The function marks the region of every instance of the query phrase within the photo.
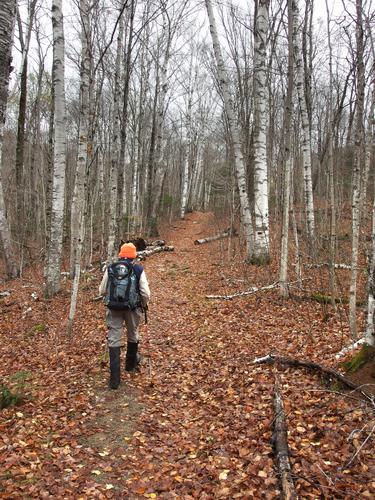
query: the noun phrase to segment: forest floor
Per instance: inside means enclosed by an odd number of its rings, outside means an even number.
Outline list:
[[[276,275],[276,263],[264,268],[240,264],[241,259],[228,258],[240,247],[237,239],[217,241],[206,245],[194,245],[193,240],[216,233],[215,222],[210,214],[194,213],[166,228],[162,235],[176,250],[150,256],[144,264],[152,293],[148,328],[141,326],[141,349],[145,359],[141,373],[132,376],[123,372],[121,387],[116,392],[107,389],[108,367],[105,345],[104,304],[94,300],[101,277],[99,264],[82,278],[74,335],[69,339],[65,334],[71,284],[66,280],[62,292],[50,302],[43,298],[42,269],[28,269],[21,279],[1,284],[0,291],[9,290],[11,295],[0,299],[0,381],[14,392],[25,394],[21,404],[3,409],[0,414],[0,498],[128,499],[159,498],[196,499],[277,498],[281,495],[271,440],[274,415],[273,400],[275,377],[280,378],[289,431],[288,436],[293,479],[299,498],[375,498],[374,404],[322,379],[316,374],[305,370],[253,364],[254,358],[272,353],[313,361],[341,370],[335,354],[350,341],[343,313],[298,294],[289,299],[281,299],[276,288],[227,301],[206,299],[206,294],[226,294],[270,284]]]

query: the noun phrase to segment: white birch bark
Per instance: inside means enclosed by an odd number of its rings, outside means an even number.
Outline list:
[[[170,56],[171,42],[171,35],[166,12],[163,10],[163,28],[162,33],[165,40],[165,46],[164,55],[160,69],[160,90],[158,102],[158,108],[156,120],[156,129],[157,133],[156,142],[156,148],[155,163],[156,167],[153,182],[153,195],[151,211],[151,220],[153,225],[156,225],[157,215],[160,202],[163,181],[165,173],[165,166],[163,160],[163,126],[165,111],[165,104],[168,88],[168,68]],[[165,7],[167,6],[167,2],[165,2]]]
[[[284,134],[283,153],[284,175],[283,197],[281,247],[280,256],[280,272],[279,276],[280,288],[280,292],[283,297],[287,297],[289,294],[287,282],[288,270],[288,252],[289,230],[289,216],[291,180],[292,162],[292,156],[291,121],[293,105],[293,85],[294,75],[293,52],[293,11],[291,1],[288,1],[288,67],[287,90],[284,109],[283,128]]]
[[[108,233],[107,262],[111,261],[114,257],[115,243],[117,224],[117,190],[119,163],[120,147],[120,114],[121,92],[120,80],[121,66],[123,51],[124,23],[123,14],[119,21],[119,27],[117,40],[116,59],[113,111],[114,117],[112,140],[110,179],[109,208],[109,229]]]
[[[12,279],[18,275],[18,267],[13,258],[11,236],[5,208],[2,179],[2,155],[3,137],[8,95],[9,77],[11,62],[11,53],[13,37],[16,6],[16,0],[5,0],[0,3],[0,241],[4,254],[7,276]]]
[[[374,194],[372,214],[372,245],[370,251],[370,261],[368,283],[367,324],[365,338],[366,345],[375,346],[375,332],[374,325],[375,303],[375,194]],[[372,97],[370,110],[368,118],[368,145],[366,153],[366,162],[371,162],[371,157],[374,157],[375,153],[375,51],[372,37],[370,34],[370,40],[372,51],[373,62],[372,81]]]
[[[149,65],[146,59],[146,44],[143,44],[141,54],[141,59],[140,63],[141,67],[141,71],[139,87],[138,116],[136,120],[134,133],[135,137],[132,182],[131,204],[132,226],[132,231],[134,232],[139,221],[140,213],[141,209],[140,204],[140,167],[142,155],[143,129],[143,125],[145,110],[145,105],[148,87],[149,71]],[[147,183],[146,174],[143,182]],[[146,193],[146,185],[143,190],[143,193]]]
[[[65,47],[62,6],[62,0],[52,0],[53,49],[53,69],[52,73],[54,90],[53,94],[54,98],[54,147],[52,193],[52,203],[50,229],[50,242],[48,250],[46,269],[46,296],[51,297],[59,291],[60,281],[60,272],[62,252],[64,217],[65,179],[66,159],[66,119],[65,96]]]
[[[234,157],[234,162],[237,182],[240,200],[241,216],[241,221],[247,247],[247,259],[251,259],[251,255],[254,244],[254,238],[251,217],[248,195],[247,190],[245,164],[241,146],[239,129],[236,118],[233,103],[230,93],[228,76],[225,67],[221,49],[213,10],[211,0],[205,0],[210,25],[210,29],[220,85],[221,89],[230,132],[232,141]]]
[[[374,198],[372,213],[372,241],[370,261],[368,283],[368,292],[367,315],[367,323],[365,336],[365,340],[368,345],[375,346],[375,333],[374,324],[375,302],[375,195]]]
[[[361,169],[363,168],[365,141],[364,124],[365,77],[364,54],[364,47],[362,13],[362,0],[356,0],[356,7],[357,12],[356,23],[356,84],[357,90],[356,107],[355,146],[354,161],[352,179],[352,245],[351,268],[350,286],[349,295],[349,321],[350,331],[353,339],[357,337],[356,305],[359,246],[361,195]]]
[[[266,105],[268,97],[267,94],[266,56],[267,44],[267,36],[269,20],[268,12],[269,6],[269,0],[259,0],[255,29],[254,66],[254,101],[255,115],[254,160],[255,177],[254,182],[254,209],[255,221],[254,248],[252,260],[261,263],[266,263],[270,260],[269,245],[269,214],[268,191],[267,150],[267,138],[266,134],[267,122],[267,116]]]
[[[78,148],[74,188],[71,211],[71,242],[70,265],[70,275],[72,279],[75,275],[75,269],[80,262],[82,247],[83,228],[84,224],[83,217],[85,194],[87,178],[86,177],[88,135],[88,121],[90,68],[89,35],[88,0],[80,0],[81,34],[81,52],[80,75],[80,114]]]
[[[71,244],[75,243],[75,248],[71,247],[71,252],[75,254],[71,260],[71,274],[74,276],[68,321],[68,334],[72,334],[73,323],[76,309],[81,268],[81,258],[84,235],[84,219],[87,182],[87,174],[86,169],[87,165],[88,127],[88,114],[90,75],[90,55],[89,46],[90,34],[89,11],[89,0],[80,0],[81,32],[81,48],[82,52],[81,57],[80,80],[80,115],[79,138],[76,173],[72,209],[72,239]]]
[[[303,139],[302,144],[304,177],[304,192],[306,216],[307,231],[310,242],[313,242],[315,229],[314,210],[311,165],[311,134],[304,88],[304,71],[301,40],[299,26],[299,11],[298,0],[292,0],[293,20],[293,46],[295,63],[296,81],[296,88],[297,92],[302,124],[302,135]]]
[[[186,115],[185,126],[186,132],[186,136],[184,156],[184,161],[182,181],[182,192],[180,210],[180,218],[184,219],[187,206],[188,195],[189,177],[190,150],[191,148],[191,122],[192,106],[193,86],[192,69],[193,59],[191,56],[189,72],[188,94],[188,98]]]
[[[336,288],[336,284],[334,264],[335,262],[337,232],[336,227],[336,209],[335,196],[334,173],[333,148],[333,130],[334,125],[333,114],[333,78],[332,55],[331,29],[330,22],[330,16],[328,4],[328,0],[325,0],[327,17],[327,36],[329,52],[329,81],[328,124],[328,128],[327,132],[328,136],[328,143],[327,147],[328,151],[328,170],[329,192],[330,220],[330,260],[329,273],[331,293],[333,303],[335,306]]]
[[[294,188],[293,190],[294,182],[294,164],[295,163],[291,162],[290,183],[291,187],[289,195],[290,199],[290,216],[292,224],[295,248],[295,270],[298,282],[302,283],[301,267],[300,250],[296,216],[294,206]]]
[[[195,167],[194,174],[192,182],[192,206],[193,210],[199,210],[201,205],[201,197],[203,182],[203,144],[200,143],[198,138],[198,142],[196,148],[196,152]]]
[[[133,166],[132,179],[131,207],[132,222],[132,229],[134,230],[136,226],[136,221],[139,214],[139,167],[140,149],[141,147],[139,134],[138,133],[135,139],[134,152]],[[139,131],[140,124],[138,124],[138,129]]]

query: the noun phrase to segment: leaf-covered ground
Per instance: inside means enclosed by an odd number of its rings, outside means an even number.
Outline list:
[[[74,336],[68,339],[65,333],[70,283],[52,302],[43,299],[41,270],[29,269],[21,280],[3,284],[1,289],[12,293],[1,299],[0,352],[0,382],[25,395],[23,403],[0,411],[0,498],[127,498],[202,499],[279,498],[280,491],[271,442],[273,414],[273,390],[276,371],[281,381],[289,431],[290,456],[295,486],[300,498],[375,498],[374,408],[337,386],[324,383],[317,375],[299,370],[252,364],[254,358],[271,352],[315,361],[338,369],[334,354],[349,342],[345,318],[325,305],[299,297],[288,300],[281,299],[276,289],[229,301],[205,299],[207,294],[226,294],[271,283],[276,275],[276,262],[269,269],[245,265],[229,257],[238,250],[239,240],[221,241],[199,246],[193,244],[194,239],[215,233],[217,229],[210,214],[189,214],[186,220],[177,222],[162,235],[176,252],[152,255],[144,264],[153,295],[149,313],[148,331],[142,326],[142,350],[144,357],[142,372],[134,377],[124,373],[119,391],[107,390],[108,367],[105,346],[104,306],[94,300],[101,275],[99,267],[83,276]]]

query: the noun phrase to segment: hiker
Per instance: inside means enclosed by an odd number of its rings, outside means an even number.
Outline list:
[[[138,349],[139,338],[138,329],[143,312],[146,308],[151,295],[146,275],[142,266],[133,262],[137,255],[136,248],[133,243],[125,243],[121,247],[118,260],[108,266],[103,276],[99,289],[99,294],[105,297],[104,301],[107,307],[106,319],[108,330],[108,342],[110,362],[110,376],[109,385],[111,389],[117,389],[120,383],[120,355],[122,331],[124,322],[127,330],[127,345],[125,369],[128,373],[137,371],[140,360]]]

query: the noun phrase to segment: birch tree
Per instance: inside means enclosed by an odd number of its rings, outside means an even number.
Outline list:
[[[71,209],[71,238],[70,261],[70,274],[71,278],[75,278],[75,270],[80,260],[78,253],[83,234],[84,226],[83,215],[84,209],[86,177],[88,133],[89,90],[90,82],[90,57],[89,42],[90,38],[89,33],[89,5],[88,0],[80,0],[79,7],[81,26],[81,51],[80,74],[80,100],[78,146],[74,187]]]
[[[255,218],[254,249],[252,261],[259,263],[266,263],[270,260],[269,245],[269,218],[268,195],[268,179],[266,123],[267,111],[266,113],[267,93],[266,55],[268,26],[269,22],[268,16],[269,0],[259,0],[255,23],[254,64],[254,107],[255,115],[254,148],[254,172],[255,176],[254,183],[254,212]]]
[[[254,238],[251,217],[248,195],[247,190],[245,164],[240,141],[240,134],[237,123],[229,86],[229,79],[225,67],[220,44],[213,10],[211,0],[205,0],[206,7],[210,26],[210,30],[214,52],[219,80],[226,114],[233,147],[234,163],[239,194],[241,211],[241,221],[245,237],[247,248],[247,259],[251,260],[252,251],[254,244]]]
[[[308,238],[312,244],[314,237],[315,226],[312,181],[311,164],[311,135],[309,119],[306,100],[304,70],[300,30],[299,25],[299,13],[298,0],[292,0],[293,20],[293,46],[295,63],[296,81],[296,93],[297,93],[302,125],[302,144],[304,180],[304,190],[307,230]]]
[[[127,0],[124,5],[129,7],[128,18],[128,25],[127,29],[128,33],[125,53],[124,76],[122,84],[123,88],[122,93],[122,111],[121,120],[119,168],[118,187],[117,185],[118,193],[117,205],[118,217],[118,228],[122,227],[124,219],[127,213],[127,196],[125,168],[127,163],[126,158],[126,148],[128,121],[128,115],[130,84],[133,66],[132,60],[133,48],[133,38],[135,34],[133,29],[137,3],[136,0],[131,0],[129,5]],[[146,5],[144,10],[148,11],[148,5]]]
[[[18,121],[17,136],[15,164],[17,191],[17,215],[19,225],[24,212],[24,196],[25,192],[24,179],[24,161],[25,139],[25,133],[27,98],[28,59],[31,38],[37,0],[31,0],[28,4],[28,15],[26,32],[23,31],[21,15],[17,6],[18,31],[22,57],[21,63],[20,84],[20,94],[18,110]]]
[[[182,188],[181,202],[180,209],[180,218],[184,219],[187,206],[188,198],[189,174],[190,153],[191,147],[191,129],[192,109],[193,87],[194,86],[192,71],[193,73],[193,51],[192,49],[190,62],[189,67],[189,72],[187,98],[187,105],[185,121],[185,147],[183,163]]]
[[[65,45],[63,19],[62,4],[62,0],[52,0],[53,49],[53,66],[52,73],[53,77],[54,121],[54,147],[52,197],[52,202],[49,245],[48,250],[46,270],[46,296],[51,297],[59,291],[63,236],[64,216],[65,177],[66,163],[66,120],[65,97]]]
[[[68,322],[68,333],[72,333],[73,322],[76,308],[81,268],[81,258],[83,242],[85,218],[84,219],[85,206],[86,184],[87,177],[86,170],[87,165],[88,127],[89,94],[90,78],[90,57],[89,42],[90,38],[89,5],[89,0],[80,0],[79,6],[81,22],[81,54],[80,77],[80,112],[77,163],[71,217],[71,224],[72,228],[71,237],[71,275],[74,276]]]
[[[16,0],[5,0],[0,3],[0,241],[4,254],[7,276],[12,279],[17,276],[19,272],[18,267],[13,257],[10,229],[7,218],[3,191],[2,172],[2,161],[3,141],[6,113],[8,94],[9,78],[11,67],[11,52],[13,39],[16,5]]]
[[[352,178],[352,241],[351,272],[349,296],[349,322],[351,335],[354,339],[357,334],[356,309],[357,293],[357,284],[359,245],[360,221],[361,170],[363,168],[365,140],[364,125],[365,80],[364,47],[364,31],[362,5],[362,0],[356,0],[356,24],[355,28],[356,38],[356,86],[357,90],[356,101],[356,117],[354,147],[354,160]]]
[[[110,185],[109,208],[109,226],[107,252],[107,261],[110,261],[113,257],[117,224],[117,190],[120,147],[120,114],[121,92],[120,82],[121,72],[121,66],[123,51],[124,23],[123,15],[120,14],[119,28],[118,33],[116,55],[115,77],[114,88],[113,119],[113,123],[111,160],[111,164],[109,180]]]
[[[291,127],[293,100],[293,85],[294,75],[293,52],[293,15],[292,0],[288,0],[288,63],[287,90],[284,107],[283,130],[283,154],[284,176],[283,197],[282,220],[281,248],[280,257],[280,271],[279,278],[281,295],[287,297],[289,293],[287,285],[288,263],[289,222],[290,191],[292,164],[292,144]]]
[[[371,238],[372,244],[370,250],[370,256],[368,282],[368,293],[367,316],[367,324],[365,336],[366,343],[371,346],[375,346],[375,330],[374,326],[375,304],[375,191],[373,195],[372,220],[372,229]],[[368,119],[368,135],[367,139],[368,143],[366,158],[370,163],[375,157],[375,50],[373,34],[370,29],[370,23],[368,23],[369,38],[371,46],[372,60],[372,92],[370,109]]]
[[[155,138],[155,151],[152,155],[152,162],[150,166],[152,174],[152,193],[149,229],[151,235],[158,235],[157,224],[157,214],[160,202],[165,171],[165,166],[163,162],[163,127],[165,115],[165,106],[168,87],[168,68],[170,57],[172,38],[172,33],[170,19],[166,11],[167,4],[167,0],[163,5],[163,22],[161,42],[161,46],[163,55],[161,64],[157,69],[157,80],[155,88],[155,103],[156,111],[154,132]]]

